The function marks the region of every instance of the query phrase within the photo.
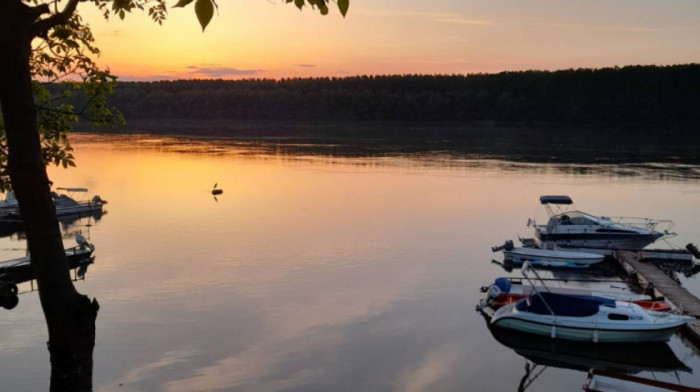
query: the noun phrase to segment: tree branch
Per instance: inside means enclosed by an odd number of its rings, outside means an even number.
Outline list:
[[[44,19],[39,20],[33,23],[31,32],[33,36],[45,36],[48,32],[48,30],[56,26],[67,23],[67,22],[74,13],[79,2],[85,0],[69,0],[68,2],[62,11]],[[48,6],[46,8],[48,11]]]

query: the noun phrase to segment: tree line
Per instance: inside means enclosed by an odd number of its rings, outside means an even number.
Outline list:
[[[336,78],[253,79],[232,81],[218,80],[189,80],[146,82],[120,82],[109,102],[121,111],[126,119],[225,119],[252,120],[433,121],[480,122],[488,121],[521,123],[616,124],[640,125],[649,124],[697,124],[700,119],[700,64],[668,66],[635,66],[595,69],[507,72],[492,74],[363,76]]]

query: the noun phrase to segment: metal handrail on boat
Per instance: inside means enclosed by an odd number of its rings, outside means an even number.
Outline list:
[[[531,265],[529,261],[525,261],[522,268],[521,273],[528,282],[532,287],[534,292],[538,295],[545,305],[550,313],[556,320],[556,315],[553,310],[530,279],[526,272],[527,270],[531,270],[540,282],[547,292],[551,292],[551,291],[544,282],[537,272]]]

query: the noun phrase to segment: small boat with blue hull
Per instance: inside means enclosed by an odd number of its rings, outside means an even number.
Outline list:
[[[596,216],[579,211],[573,207],[573,202],[570,196],[540,196],[540,202],[548,214],[547,224],[539,224],[534,220],[529,220],[528,224],[534,224],[535,238],[540,248],[548,249],[565,247],[611,249],[637,250],[641,249],[663,237],[670,237],[676,234],[669,232],[674,223],[669,220],[656,220],[645,218],[606,217]],[[660,226],[665,226],[665,230],[660,230]]]
[[[522,275],[529,281],[526,271],[531,270],[539,280],[542,291],[535,289],[535,285],[530,283],[534,290],[533,294],[514,303],[503,306],[494,313],[490,322],[492,327],[509,329],[552,338],[577,341],[587,341],[597,343],[634,343],[666,341],[681,327],[687,322],[689,318],[668,313],[648,311],[633,303],[595,296],[552,293],[528,263],[524,263]]]

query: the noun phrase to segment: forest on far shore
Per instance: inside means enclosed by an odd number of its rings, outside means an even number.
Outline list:
[[[219,119],[266,121],[289,120],[304,121],[409,121],[518,124],[633,125],[669,125],[690,126],[700,124],[700,64],[668,66],[630,66],[615,68],[509,72],[493,74],[364,76],[333,78],[254,79],[233,81],[217,80],[190,80],[147,82],[121,82],[109,100],[128,120],[206,120]]]

